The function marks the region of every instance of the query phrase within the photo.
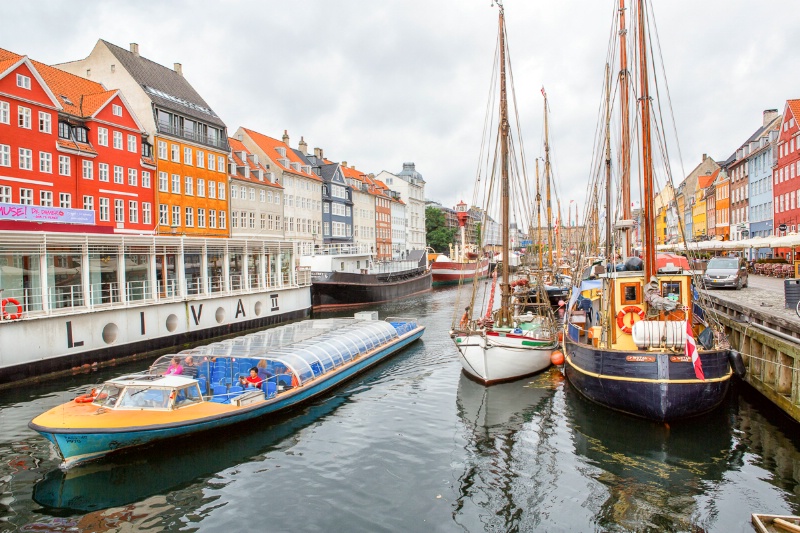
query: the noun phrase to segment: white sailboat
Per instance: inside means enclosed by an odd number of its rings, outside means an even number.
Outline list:
[[[551,365],[551,353],[558,345],[555,322],[551,308],[546,304],[523,313],[523,305],[514,300],[511,289],[509,261],[503,261],[500,282],[500,307],[493,310],[493,296],[497,280],[495,276],[485,313],[476,309],[478,289],[474,283],[470,288],[469,304],[459,320],[455,315],[451,335],[458,349],[460,361],[466,374],[475,380],[487,385],[519,378],[539,372]],[[498,123],[498,153],[494,159],[500,175],[492,171],[490,180],[485,180],[484,213],[488,211],[493,200],[492,192],[499,194],[502,235],[501,242],[503,257],[510,257],[512,232],[510,201],[512,197],[519,204],[516,213],[530,209],[525,176],[521,176],[511,185],[511,175],[520,166],[512,166],[511,154],[517,155],[517,151],[512,151],[506,85],[507,49],[504,10],[501,2],[496,2],[499,8],[499,39],[498,52],[500,112]],[[546,296],[542,295],[539,302],[547,302]],[[496,176],[499,180],[496,187],[493,181]],[[476,183],[476,196],[481,188]],[[527,223],[530,228],[530,213],[528,213]]]

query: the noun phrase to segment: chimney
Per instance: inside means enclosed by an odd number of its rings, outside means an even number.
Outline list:
[[[138,57],[139,57],[139,45],[136,43],[130,43],[130,52],[134,55]]]
[[[777,109],[767,109],[769,110],[764,110],[763,115],[763,122],[762,126],[765,127],[770,123],[776,118],[777,118],[779,114]]]
[[[290,139],[288,134],[288,130],[284,130],[284,133],[282,137],[282,140],[288,147]]]
[[[343,168],[347,168],[347,161],[342,161],[341,163],[341,167]]]
[[[316,158],[321,160],[324,159],[323,152],[323,150],[324,149],[316,147],[318,148],[314,148],[314,153]]]
[[[298,145],[298,149],[305,155],[308,155],[307,147],[307,143],[305,142],[303,137],[301,135],[301,139]]]
[[[707,158],[707,154],[704,153],[702,156],[702,161],[705,161]]]
[[[177,63],[174,63],[174,70],[178,75],[183,76],[182,67],[182,65],[183,64],[175,62]]]

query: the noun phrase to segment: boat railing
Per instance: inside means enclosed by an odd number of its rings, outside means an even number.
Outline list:
[[[19,288],[15,289],[9,288],[0,288],[0,300],[7,301],[6,305],[13,305],[13,302],[19,303],[20,309],[6,308],[4,313],[0,309],[0,322],[11,319],[12,314],[20,313],[22,317],[28,314],[41,312],[42,308],[42,300],[40,291],[36,291],[26,288]]]
[[[83,289],[81,285],[63,285],[48,288],[48,299],[52,310],[67,309],[84,306]]]
[[[102,282],[89,285],[89,297],[90,307],[100,306],[109,304],[120,303],[120,297],[119,284],[115,282],[110,282],[104,283]]]
[[[144,301],[151,300],[152,296],[150,283],[146,280],[142,280],[138,281],[132,281],[126,282],[126,300],[129,302]]]
[[[243,276],[240,274],[229,275],[229,286],[231,291],[240,291],[244,289],[243,280]]]
[[[298,268],[297,273],[297,284],[300,286],[307,286],[311,284],[312,278],[312,274],[309,268]]]

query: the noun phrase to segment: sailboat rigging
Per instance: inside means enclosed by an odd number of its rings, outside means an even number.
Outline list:
[[[489,384],[515,379],[541,371],[549,366],[551,353],[558,345],[554,315],[544,295],[542,282],[532,284],[540,291],[538,303],[528,302],[530,281],[529,272],[511,282],[511,260],[512,249],[510,244],[512,236],[511,203],[523,204],[516,213],[530,221],[530,206],[526,203],[527,179],[515,173],[516,180],[512,189],[512,154],[518,154],[511,150],[512,141],[508,107],[507,82],[508,48],[503,3],[496,1],[499,11],[498,55],[500,112],[497,125],[499,156],[499,188],[492,185],[498,177],[493,171],[488,182],[482,185],[485,191],[483,214],[487,213],[493,201],[493,191],[499,194],[502,263],[500,277],[500,308],[492,309],[494,283],[489,299],[489,307],[484,315],[476,309],[476,291],[474,285],[469,303],[460,319],[454,322],[451,335],[458,349],[461,363],[466,374],[476,381]],[[476,195],[481,186],[476,182]],[[523,223],[521,227],[531,227]],[[524,174],[524,155],[522,169]]]
[[[703,309],[694,285],[693,274],[685,257],[658,257],[655,246],[653,132],[652,102],[659,96],[651,93],[648,55],[649,25],[653,23],[647,0],[633,0],[637,30],[630,36],[625,28],[625,1],[619,0],[618,17],[620,41],[620,108],[622,115],[620,219],[613,229],[609,219],[615,211],[611,196],[610,83],[608,75],[604,89],[606,112],[603,144],[605,169],[605,265],[595,263],[589,270],[589,279],[576,279],[570,300],[564,337],[565,375],[578,391],[591,400],[616,410],[657,421],[666,421],[694,416],[708,411],[720,404],[727,391],[732,374],[732,362],[738,355],[730,349],[721,327],[713,320],[713,310]],[[639,165],[642,173],[642,258],[630,258],[633,223],[630,219],[630,150],[628,106],[629,77],[626,42],[627,38],[635,38],[639,61],[638,68]],[[623,255],[624,264],[614,261],[618,251]],[[620,237],[622,247],[617,248],[616,235]]]

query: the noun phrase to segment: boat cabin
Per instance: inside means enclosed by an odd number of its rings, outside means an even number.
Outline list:
[[[106,382],[95,395],[92,403],[98,406],[120,410],[135,409],[160,410],[168,410],[182,408],[202,402],[203,398],[197,379],[177,375],[161,376],[142,374],[135,374],[120,377]]]

